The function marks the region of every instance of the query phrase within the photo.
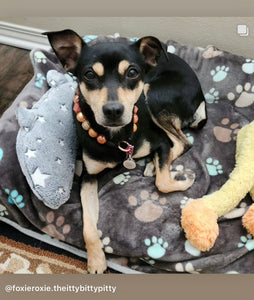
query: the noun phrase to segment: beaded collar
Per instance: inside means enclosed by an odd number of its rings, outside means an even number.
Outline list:
[[[96,138],[97,142],[102,145],[107,143],[108,142],[105,136],[96,132],[91,126],[89,121],[87,119],[84,114],[81,110],[79,103],[80,99],[79,98],[79,90],[77,89],[76,93],[73,100],[74,102],[73,110],[76,114],[76,119],[77,117],[78,122],[80,122],[83,129],[88,132],[88,135],[92,138]],[[122,141],[121,144],[122,146],[118,145],[118,148],[122,151],[126,153],[126,159],[123,163],[124,166],[128,169],[132,169],[136,167],[136,163],[135,162],[132,158],[132,156],[134,152],[134,146],[130,144],[126,141]],[[137,126],[138,118],[137,111],[138,113],[138,107],[136,106],[134,107],[133,118],[133,132],[136,132],[138,128]]]

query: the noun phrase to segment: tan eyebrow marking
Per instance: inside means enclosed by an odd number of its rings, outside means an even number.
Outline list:
[[[104,67],[102,63],[98,62],[96,62],[92,67],[95,73],[99,76],[103,76],[104,74]]]
[[[124,60],[120,61],[120,62],[118,66],[118,70],[119,74],[124,75],[125,71],[127,70],[130,65],[130,64],[127,60]]]

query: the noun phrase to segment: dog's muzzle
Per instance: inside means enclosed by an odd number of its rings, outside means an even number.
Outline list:
[[[103,106],[103,111],[104,115],[108,121],[117,122],[122,116],[124,111],[124,107],[121,103],[117,102],[112,102],[114,103],[108,103]]]

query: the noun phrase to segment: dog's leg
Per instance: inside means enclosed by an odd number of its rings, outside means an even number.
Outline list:
[[[186,150],[186,145],[188,149],[188,143],[183,143],[183,138],[181,137],[178,138],[169,132],[168,135],[173,143],[173,148],[163,150],[168,153],[168,156],[162,159],[160,153],[160,149],[155,155],[154,160],[148,163],[145,168],[144,173],[144,177],[151,177],[155,175],[158,176],[156,184],[159,190],[165,193],[172,192],[170,191],[184,190],[188,189],[193,183],[195,179],[195,174],[190,170],[186,170],[170,171],[170,169],[172,162],[183,154]],[[170,187],[167,185],[170,184]]]
[[[93,274],[98,273],[103,273],[107,267],[105,255],[102,249],[102,245],[97,229],[97,224],[99,212],[98,187],[97,179],[93,178],[82,183],[81,192],[81,198],[83,213],[83,231],[84,239],[86,244],[87,252],[88,268],[88,272]]]
[[[181,142],[176,139],[172,141],[175,143],[172,149],[169,144],[165,144],[160,147],[155,154],[154,159],[156,174],[156,179],[155,184],[160,192],[167,193],[177,191],[182,191],[186,190],[191,187],[195,180],[195,176],[193,172],[188,170],[184,171],[171,172],[170,167],[173,160],[182,154]]]
[[[195,174],[190,170],[185,171],[171,172],[170,169],[171,163],[177,158],[189,149],[191,148],[191,144],[183,133],[181,129],[181,122],[179,118],[175,116],[170,114],[165,110],[164,110],[155,117],[151,115],[154,122],[158,126],[166,133],[169,138],[169,141],[161,146],[156,153],[154,159],[156,178],[155,183],[158,189],[162,192],[167,193],[175,191],[183,191],[189,188],[194,182],[195,178]],[[170,140],[173,146],[170,144]]]
[[[86,244],[88,259],[88,273],[102,273],[106,270],[107,266],[106,262],[105,255],[102,249],[102,243],[100,240],[99,235],[97,229],[97,223],[99,216],[98,182],[97,182],[96,175],[103,171],[104,169],[109,168],[114,168],[116,165],[116,163],[105,163],[97,161],[92,159],[87,155],[83,151],[83,160],[85,164],[87,175],[84,180],[82,184],[81,191],[81,199],[83,211],[83,229],[84,239]]]

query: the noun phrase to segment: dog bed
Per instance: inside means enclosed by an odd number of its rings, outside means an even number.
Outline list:
[[[254,267],[253,253],[254,247],[254,239],[242,228],[241,218],[252,202],[249,196],[242,200],[238,207],[228,214],[219,219],[220,234],[213,248],[208,252],[201,252],[192,246],[186,239],[180,224],[181,209],[191,200],[219,189],[227,179],[234,166],[235,145],[238,129],[254,120],[254,60],[235,55],[212,46],[204,48],[182,45],[175,41],[166,41],[167,51],[180,56],[193,68],[199,79],[207,102],[208,122],[202,130],[184,130],[185,134],[193,144],[192,148],[174,162],[172,168],[177,170],[190,169],[196,173],[195,184],[188,191],[163,194],[158,192],[154,185],[155,178],[142,176],[146,159],[139,160],[136,169],[128,170],[121,166],[104,172],[99,177],[100,214],[98,226],[107,260],[128,267],[127,272],[132,270],[149,273],[253,273]],[[20,166],[16,151],[16,138],[20,128],[16,116],[17,108],[24,106],[29,109],[50,89],[46,77],[49,70],[64,71],[53,52],[36,49],[31,52],[31,59],[34,69],[34,76],[4,114],[0,120],[0,220],[7,222],[36,233],[43,233],[62,242],[66,245],[71,245],[73,249],[85,251],[85,247],[82,234],[82,218],[79,191],[82,166],[79,151],[77,151],[76,168],[70,193],[70,198],[57,209],[50,208],[33,193]],[[83,39],[91,44],[116,39],[128,42],[135,40],[118,37],[107,37],[87,36]]]

